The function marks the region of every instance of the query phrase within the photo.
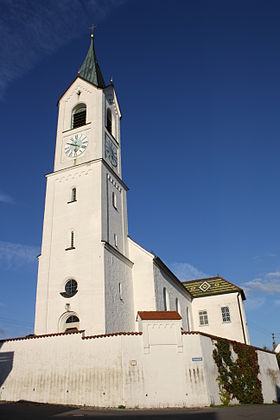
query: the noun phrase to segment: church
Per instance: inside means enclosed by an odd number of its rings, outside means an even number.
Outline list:
[[[220,277],[197,280],[181,283],[160,258],[145,249],[128,236],[127,215],[127,187],[122,178],[121,137],[121,113],[115,88],[112,82],[106,85],[97,59],[92,35],[90,47],[76,78],[58,101],[59,108],[54,169],[47,177],[46,199],[41,253],[39,261],[35,324],[35,335],[78,330],[83,330],[90,335],[126,331],[137,331],[137,311],[177,311],[182,318],[182,326],[185,331],[197,330],[247,343],[249,339],[243,302],[245,298],[243,290]]]
[[[54,170],[47,175],[47,179],[41,253],[39,257],[34,335],[4,340],[0,344],[0,360],[6,360],[0,373],[0,400],[15,401],[21,399],[42,402],[68,404],[83,404],[99,406],[155,407],[208,405],[221,403],[221,392],[216,379],[219,373],[212,355],[218,340],[223,339],[230,343],[239,343],[258,354],[263,390],[263,401],[271,402],[277,398],[276,392],[280,379],[275,354],[251,347],[243,302],[246,296],[241,288],[219,276],[181,282],[159,257],[145,249],[128,235],[127,212],[127,187],[122,178],[121,137],[121,112],[113,82],[105,83],[97,58],[92,33],[89,50],[76,77],[58,100],[58,118],[54,165]]]

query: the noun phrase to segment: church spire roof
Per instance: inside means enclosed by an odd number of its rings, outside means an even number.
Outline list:
[[[93,84],[98,87],[103,88],[105,87],[105,83],[98,63],[97,58],[94,47],[94,36],[92,32],[91,37],[91,41],[89,49],[86,57],[78,73],[79,76]]]

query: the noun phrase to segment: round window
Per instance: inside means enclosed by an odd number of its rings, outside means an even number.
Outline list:
[[[69,279],[65,285],[65,292],[67,296],[67,297],[71,297],[75,295],[77,292],[77,283],[74,279]]]

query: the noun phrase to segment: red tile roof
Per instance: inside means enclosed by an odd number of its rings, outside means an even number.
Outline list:
[[[99,335],[87,336],[82,337],[83,340],[92,339],[104,338],[109,337],[117,336],[130,335],[142,335],[142,332],[115,332],[117,333],[100,334]]]
[[[180,315],[177,311],[138,311],[138,316],[143,320],[180,320],[182,319]]]
[[[5,338],[0,340],[0,342],[13,341],[28,340],[32,339],[36,339],[48,337],[61,336],[69,335],[74,334],[80,334],[85,332],[85,330],[80,330],[78,331],[73,331],[58,333],[51,333],[39,335],[32,334],[22,337],[18,337],[5,339]]]

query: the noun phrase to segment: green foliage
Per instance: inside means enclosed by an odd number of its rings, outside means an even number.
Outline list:
[[[258,379],[259,369],[257,354],[255,348],[241,343],[234,342],[221,338],[219,338],[215,344],[216,347],[213,351],[213,357],[218,368],[219,374],[217,379],[219,386],[221,402],[224,405],[228,405],[231,399],[236,398],[240,403],[247,404],[254,404],[263,403],[262,386],[261,381]],[[232,349],[236,355],[236,360],[232,354]]]

